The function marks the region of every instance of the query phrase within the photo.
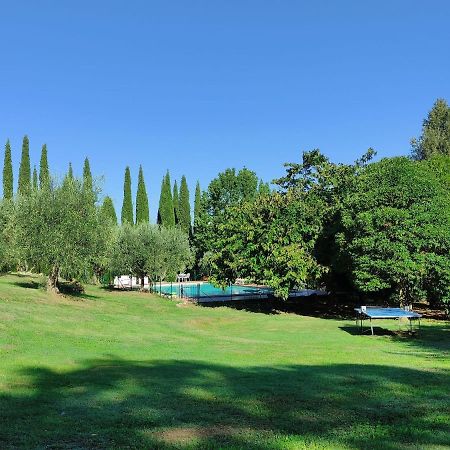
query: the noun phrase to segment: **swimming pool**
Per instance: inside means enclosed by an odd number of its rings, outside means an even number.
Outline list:
[[[154,290],[162,295],[188,298],[195,299],[202,301],[217,301],[233,299],[233,300],[254,298],[256,299],[269,297],[273,294],[273,290],[269,288],[252,286],[231,285],[223,289],[217,287],[210,283],[194,283],[182,284],[174,283],[172,284],[155,285]]]

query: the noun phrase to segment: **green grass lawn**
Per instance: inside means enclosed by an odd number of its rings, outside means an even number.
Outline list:
[[[0,448],[84,449],[93,448],[247,448],[260,449],[291,448],[348,448],[353,449],[450,448],[449,323],[424,321],[420,335],[411,337],[388,335],[357,335],[353,320],[326,319],[290,314],[270,315],[226,308],[209,308],[186,305],[147,294],[110,292],[90,286],[84,298],[61,298],[47,295],[31,277],[0,276]],[[388,327],[395,329],[394,322],[385,322]]]

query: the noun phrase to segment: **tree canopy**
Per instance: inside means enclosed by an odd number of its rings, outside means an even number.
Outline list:
[[[101,233],[98,226],[97,211],[79,180],[72,178],[66,178],[62,184],[52,189],[42,189],[32,192],[27,196],[21,196],[17,203],[14,220],[15,236],[15,246],[19,260],[26,261],[29,267],[37,266],[44,274],[48,275],[48,287],[56,291],[59,275],[68,278],[83,278],[92,269],[91,265],[93,256],[98,248],[98,240]]]
[[[418,160],[427,159],[435,155],[445,155],[450,156],[450,109],[447,103],[444,99],[438,99],[434,104],[426,119],[423,121],[422,133],[420,137],[411,140],[412,150],[413,157]]]

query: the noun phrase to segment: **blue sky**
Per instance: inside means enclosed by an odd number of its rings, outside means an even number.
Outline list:
[[[283,174],[283,162],[300,160],[301,151],[318,147],[335,161],[351,162],[372,145],[380,157],[409,153],[409,139],[418,134],[424,117],[437,96],[450,100],[450,1],[243,1],[94,1],[1,1],[2,21],[0,28],[0,143],[11,139],[16,172],[23,134],[29,134],[33,162],[38,163],[41,144],[47,142],[52,172],[62,174],[70,161],[80,174],[84,157],[89,156],[94,174],[104,176],[103,191],[112,196],[120,215],[124,167],[130,164],[135,190],[139,163],[143,164],[152,217],[156,216],[161,179],[168,168],[173,178],[186,174],[192,193],[198,178],[203,188],[219,172],[228,167],[249,167],[267,181]]]

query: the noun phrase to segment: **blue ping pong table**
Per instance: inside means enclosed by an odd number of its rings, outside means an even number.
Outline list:
[[[363,331],[363,320],[370,320],[370,326],[371,334],[374,335],[372,321],[376,319],[396,319],[398,320],[404,318],[409,320],[409,325],[411,333],[413,331],[412,324],[412,320],[418,320],[419,330],[420,328],[420,319],[422,316],[418,313],[411,310],[400,308],[386,308],[378,306],[362,306],[358,308],[355,308],[356,316],[356,325],[358,325],[358,320],[360,323],[361,334]]]

